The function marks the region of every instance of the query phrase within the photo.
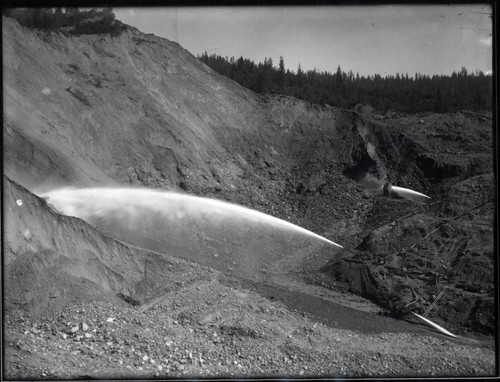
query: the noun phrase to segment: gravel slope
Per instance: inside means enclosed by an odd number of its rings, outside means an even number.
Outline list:
[[[4,326],[4,379],[114,378],[228,376],[349,376],[464,376],[493,375],[495,371],[495,353],[492,338],[449,340],[418,324],[410,324],[379,316],[372,306],[358,297],[341,293],[326,295],[305,288],[301,299],[291,283],[277,277],[266,289],[261,282],[255,286],[207,267],[165,254],[154,253],[116,241],[104,235],[80,219],[60,216],[43,201],[9,180],[5,180],[6,228]],[[122,265],[110,273],[104,264],[115,260]],[[100,260],[93,251],[114,254]],[[52,240],[51,251],[43,250],[45,240]],[[72,232],[72,236],[54,235],[54,228],[62,232]],[[358,306],[359,313],[349,315],[349,306]],[[289,302],[293,302],[308,302],[309,310]],[[354,330],[348,330],[350,319]],[[71,236],[71,246],[65,242]],[[337,303],[328,303],[330,297]]]
[[[5,325],[6,361],[4,368],[6,378],[113,378],[266,376],[352,377],[373,376],[381,377],[478,376],[494,375],[495,371],[495,356],[492,344],[463,344],[426,335],[402,333],[367,334],[329,327],[287,309],[280,302],[273,302],[251,292],[222,285],[214,274],[213,279],[196,281],[176,291],[168,293],[147,305],[135,307],[109,301],[95,301],[84,304],[71,305],[46,318],[35,318],[22,311],[12,311],[6,317]]]

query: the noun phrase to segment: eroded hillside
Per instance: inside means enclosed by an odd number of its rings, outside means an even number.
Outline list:
[[[287,272],[294,275],[274,281],[291,285],[320,285],[343,292],[349,290],[373,299],[391,314],[405,314],[407,306],[422,313],[445,285],[449,290],[430,316],[462,333],[467,330],[493,334],[495,326],[494,295],[493,205],[494,189],[491,113],[418,114],[414,115],[376,111],[365,105],[348,110],[312,104],[280,95],[257,95],[209,69],[179,45],[129,27],[118,36],[100,35],[69,36],[24,28],[11,19],[3,18],[4,120],[4,173],[34,194],[59,186],[140,185],[229,200],[298,224],[343,245],[347,250],[334,253],[320,249],[314,252],[282,254],[270,268],[276,273]],[[141,284],[147,252],[123,245],[97,231],[82,231],[74,219],[69,222],[41,201],[8,181],[6,247],[6,280],[13,274],[24,276],[6,284],[6,303],[40,313],[53,310],[88,291],[91,296],[99,292],[146,298],[138,293],[153,290],[163,293],[158,286]],[[425,204],[385,197],[379,192],[385,180],[432,196],[432,202]],[[23,285],[34,276],[49,297],[42,305],[22,292]],[[81,282],[79,271],[87,277],[76,295],[50,300],[51,293],[61,297],[68,286]],[[44,209],[43,215],[18,215],[17,193],[22,191],[23,209]],[[94,247],[72,247],[72,240],[93,243]],[[62,263],[55,277],[48,281],[52,265]],[[376,190],[367,186],[367,179],[373,179]],[[117,247],[127,255],[114,256]],[[33,238],[43,229],[42,239]],[[169,255],[184,257],[182,251]]]

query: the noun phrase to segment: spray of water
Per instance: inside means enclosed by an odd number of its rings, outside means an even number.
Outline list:
[[[397,194],[403,197],[412,196],[416,196],[423,197],[428,199],[432,199],[430,197],[422,193],[406,188],[396,186],[392,186],[392,191]]]
[[[218,200],[158,190],[131,188],[70,188],[56,189],[39,195],[46,198],[57,210],[66,215],[78,217],[91,223],[97,220],[113,216],[129,226],[140,225],[139,216],[153,215],[162,218],[165,222],[170,222],[188,217],[206,221],[229,220],[242,220],[284,229],[321,240],[342,249],[342,246],[311,231],[281,219],[248,208]]]

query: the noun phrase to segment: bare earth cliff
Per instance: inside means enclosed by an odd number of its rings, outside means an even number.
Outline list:
[[[3,17],[3,73],[4,129],[3,227],[4,379],[109,378],[267,376],[334,377],[495,376],[496,292],[494,245],[494,185],[491,112],[411,115],[377,111],[361,105],[348,110],[313,104],[281,95],[257,95],[211,70],[179,45],[129,27],[115,37],[105,34],[73,36],[24,28],[12,19]],[[226,237],[208,237],[212,231],[192,233],[203,244],[185,251],[182,246],[156,246],[132,235],[123,235],[58,212],[50,202],[37,196],[58,186],[144,186],[230,201],[275,216],[315,232],[344,246],[343,250],[310,240],[291,239],[273,241],[270,233],[259,238],[240,234],[238,244],[230,244]],[[383,196],[380,190],[385,181],[430,195],[430,202]],[[417,319],[411,312],[423,314],[445,287],[443,295],[426,317],[456,334],[457,338],[446,337]],[[254,251],[259,240],[265,251]]]

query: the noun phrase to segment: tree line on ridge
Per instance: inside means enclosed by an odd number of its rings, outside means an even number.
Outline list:
[[[104,8],[100,10],[94,9],[83,11],[78,8],[59,8],[6,8],[2,11],[4,16],[16,19],[22,25],[26,27],[61,32],[67,34],[81,35],[86,34],[106,34],[117,35],[126,28],[124,25],[116,20],[112,8]]]
[[[270,58],[265,58],[263,63],[255,64],[252,60],[242,57],[235,59],[205,52],[197,57],[214,70],[248,88],[259,93],[276,92],[319,104],[326,104],[337,107],[350,107],[358,103],[367,104],[382,110],[392,110],[412,113],[427,111],[441,113],[468,110],[478,111],[492,109],[492,75],[481,72],[469,73],[463,66],[460,72],[453,72],[452,76],[442,75],[431,76],[418,73],[413,77],[401,74],[382,76],[378,74],[371,76],[361,76],[350,71],[346,73],[338,66],[336,73],[313,70],[302,71],[300,64],[296,72],[285,69],[284,60],[281,56],[277,67]]]

